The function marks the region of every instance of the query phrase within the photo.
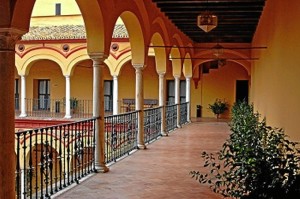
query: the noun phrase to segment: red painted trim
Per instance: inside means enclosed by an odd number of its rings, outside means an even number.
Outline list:
[[[74,53],[80,50],[88,48],[85,46],[83,46],[75,49],[75,50],[65,53],[64,52],[59,50],[55,48],[49,47],[47,47],[43,45],[42,47],[38,46],[40,47],[36,47],[31,49],[27,51],[23,54],[21,54],[17,52],[17,55],[21,57],[22,58],[27,54],[32,51],[37,50],[43,49],[47,49],[55,51],[62,55],[65,58],[67,58]]]
[[[15,128],[33,129],[44,127],[51,126],[53,126],[61,124],[73,122],[73,120],[45,120],[27,119],[15,119]]]

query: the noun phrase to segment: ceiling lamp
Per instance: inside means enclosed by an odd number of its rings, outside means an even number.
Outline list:
[[[213,53],[216,57],[220,57],[223,53],[224,48],[222,48],[224,47],[219,44],[218,44],[216,45],[212,48],[213,52]]]
[[[198,15],[197,19],[197,23],[198,27],[202,29],[203,31],[208,32],[215,28],[216,27],[218,23],[218,19],[217,16],[207,11],[203,12],[202,14]]]

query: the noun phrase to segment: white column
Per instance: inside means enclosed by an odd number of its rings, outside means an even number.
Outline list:
[[[187,107],[187,122],[191,122],[190,113],[190,106],[191,108],[190,101],[191,94],[190,89],[190,82],[191,78],[190,77],[186,77],[186,102],[188,102]]]
[[[118,95],[118,77],[119,76],[115,75],[113,77],[113,115],[115,115],[119,114],[119,110]]]
[[[21,177],[20,182],[21,180],[20,184],[21,188],[20,186],[21,194],[21,199],[25,199],[26,198],[23,193],[25,193],[26,189],[25,191],[26,188],[25,185],[24,181],[25,183],[25,174],[26,170],[25,169],[21,169]]]
[[[71,112],[70,107],[71,109],[70,102],[70,97],[71,93],[70,89],[71,91],[70,86],[70,76],[68,75],[65,76],[66,83],[66,87],[65,104],[66,108],[65,106],[65,118],[71,118]]]
[[[166,131],[166,115],[165,110],[166,112],[165,101],[165,73],[159,73],[159,106],[163,107],[162,108],[161,119],[161,134],[164,136],[168,136],[168,133]]]
[[[105,164],[105,149],[104,145],[105,145],[104,123],[104,87],[103,89],[104,82],[102,76],[102,65],[104,60],[104,56],[100,54],[101,55],[91,55],[91,59],[93,60],[93,117],[98,118],[96,119],[95,128],[95,138],[96,142],[95,159],[95,166],[97,171],[102,173],[110,171],[109,170]]]
[[[21,112],[19,117],[25,117],[27,116],[26,109],[26,77],[27,76],[23,75],[21,77]]]
[[[175,104],[177,104],[177,127],[180,128],[180,77],[176,76],[175,79]]]
[[[138,148],[141,149],[146,149],[146,146],[144,140],[144,121],[143,102],[144,98],[143,89],[143,72],[142,70],[144,66],[139,64],[140,65],[134,65],[134,67],[136,70],[136,85],[135,102],[136,110],[139,111],[138,114]]]

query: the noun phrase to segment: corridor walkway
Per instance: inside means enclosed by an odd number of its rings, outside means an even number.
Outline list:
[[[202,165],[201,152],[205,150],[211,152],[218,151],[229,134],[229,128],[227,122],[205,121],[193,121],[192,123],[184,126],[182,128],[170,133],[168,137],[163,137],[156,141],[148,145],[146,150],[140,150],[120,161],[110,166],[110,172],[103,174],[96,174],[72,188],[56,197],[58,199],[75,199],[79,198],[94,199],[195,199],[218,199],[223,198],[211,192],[207,185],[202,185],[190,177],[189,172],[192,170],[203,170]]]

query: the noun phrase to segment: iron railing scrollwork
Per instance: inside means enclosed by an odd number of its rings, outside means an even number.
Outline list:
[[[167,105],[166,108],[166,131],[169,132],[177,128],[177,106],[179,105],[175,104],[171,104],[173,105]]]
[[[92,118],[87,120],[38,129],[24,131],[15,133],[16,139],[16,195],[18,199],[25,198],[49,198],[57,192],[74,183],[79,183],[80,179],[89,174],[96,171],[95,166],[95,154],[96,150],[95,131],[95,126],[96,118]],[[134,150],[138,149],[137,145],[138,125],[138,118],[139,110],[118,115],[106,116],[104,125],[105,141],[105,163],[107,164],[115,162],[120,158],[130,154]],[[180,125],[187,123],[187,114],[188,103],[168,105],[165,107],[150,108],[144,110],[144,142],[149,143],[161,136],[162,126],[162,111],[166,110],[166,131],[169,132],[177,128],[177,111],[180,110]]]
[[[185,103],[181,103],[180,106],[180,126],[187,123],[187,114],[188,102],[183,102]]]
[[[131,112],[117,115],[109,116],[105,117],[105,162],[108,163],[116,162],[120,158],[126,155],[129,155],[129,153],[137,148],[138,116],[138,111]]]
[[[50,196],[75,182],[79,183],[79,180],[83,177],[95,171],[95,119],[89,119],[77,122],[38,129],[19,132],[16,133],[16,178],[16,192],[17,198],[50,198]]]
[[[153,108],[145,109],[144,112],[144,141],[145,143],[149,143],[154,140],[161,136],[161,113],[163,109],[163,107],[156,107],[158,108]]]

